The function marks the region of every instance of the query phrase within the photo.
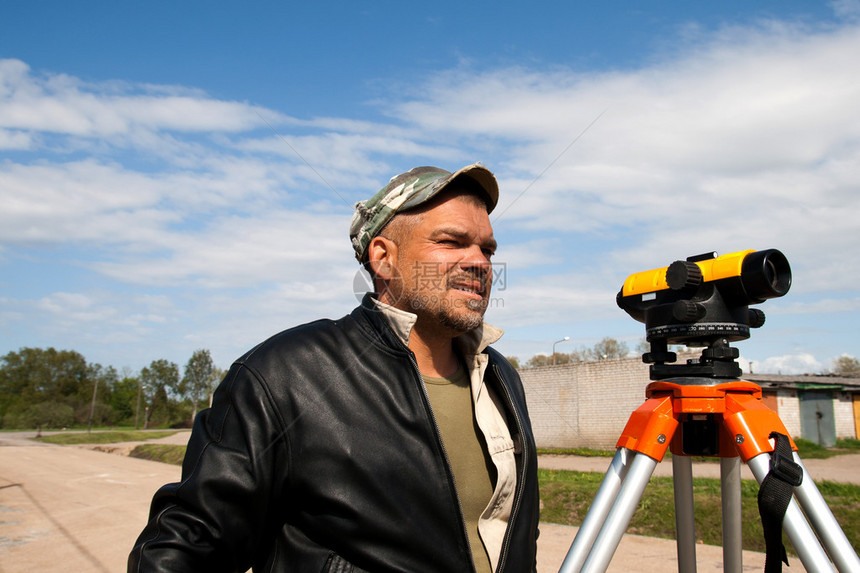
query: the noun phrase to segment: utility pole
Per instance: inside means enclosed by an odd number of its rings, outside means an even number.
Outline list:
[[[91,409],[89,418],[88,429],[88,433],[91,433],[91,430],[93,423],[95,406],[96,404],[97,389],[98,383],[98,378],[94,378],[94,387],[92,399]]]

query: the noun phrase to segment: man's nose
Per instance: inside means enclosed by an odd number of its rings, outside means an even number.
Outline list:
[[[484,272],[489,272],[492,267],[492,263],[490,259],[490,255],[485,252],[479,245],[472,245],[467,251],[461,261],[460,266],[464,268],[479,268]]]

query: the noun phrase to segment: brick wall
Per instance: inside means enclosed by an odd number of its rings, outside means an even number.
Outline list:
[[[793,437],[802,437],[801,430],[800,403],[796,390],[779,390],[777,393],[778,405],[777,412],[787,431]]]
[[[645,389],[650,382],[648,365],[636,357],[630,358],[586,362],[519,370],[524,386],[537,446],[543,448],[562,448],[585,447],[600,449],[613,449],[631,413],[645,401]],[[778,415],[791,436],[801,437],[800,405],[796,389],[776,389]],[[853,410],[850,394],[838,392],[833,395],[837,437],[855,437]],[[679,353],[678,363],[683,363],[689,358],[698,357],[699,351]]]
[[[840,392],[835,396],[834,405],[834,414],[836,425],[836,438],[854,438],[855,434],[853,405],[853,399],[850,394]]]
[[[550,448],[585,447],[600,449],[612,449],[632,412],[644,402],[646,385],[650,382],[647,365],[638,357],[523,369],[519,371],[525,388],[528,405],[538,447]]]

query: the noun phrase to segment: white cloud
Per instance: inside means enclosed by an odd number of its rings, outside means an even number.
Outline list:
[[[764,373],[788,375],[801,375],[821,372],[823,365],[813,355],[806,353],[793,354],[767,358],[760,363],[753,363],[753,371],[756,373]]]
[[[147,86],[134,86],[120,84],[87,84],[75,78],[64,75],[34,76],[25,62],[0,59],[0,99],[4,111],[0,126],[8,128],[91,137],[110,137],[120,134],[129,134],[136,129],[196,132],[226,131],[231,132],[242,131],[265,124],[259,114],[264,110],[244,103],[214,100],[197,93],[169,94],[163,87],[154,93],[134,93]]]
[[[774,309],[773,314],[816,314],[823,315],[828,314],[851,313],[860,311],[860,298],[855,296],[847,299],[821,298],[816,298],[812,301],[796,300],[787,300],[780,304],[779,308]]]
[[[391,117],[386,123],[334,117],[297,118],[242,102],[224,101],[184,87],[135,85],[122,82],[89,83],[66,75],[35,72],[19,60],[0,60],[0,149],[17,150],[0,164],[0,262],[6,265],[53,248],[69,250],[111,288],[172,289],[172,305],[190,284],[213,315],[187,327],[189,339],[220,329],[230,316],[233,328],[259,333],[251,320],[291,320],[350,303],[348,290],[355,268],[345,234],[351,203],[372,193],[397,170],[432,161],[449,168],[480,159],[497,172],[503,188],[502,200],[493,217],[509,277],[502,327],[517,328],[604,319],[614,307],[614,295],[627,274],[666,265],[676,259],[707,251],[779,248],[788,256],[795,274],[794,293],[805,297],[778,312],[815,315],[831,307],[819,299],[848,301],[854,313],[860,269],[852,252],[860,240],[860,192],[860,76],[852,72],[860,45],[858,24],[819,29],[772,22],[757,26],[726,28],[706,37],[692,29],[683,49],[639,69],[586,73],[565,69],[461,69],[433,74],[436,79],[415,89],[389,90],[397,98],[378,104]],[[62,307],[97,333],[99,321],[120,325],[120,315],[149,328],[163,323],[164,313],[116,301],[96,290],[74,292],[59,285],[24,301],[50,325]],[[278,313],[250,312],[248,318],[233,317],[227,303],[237,293],[264,307],[273,299],[305,308]],[[767,362],[782,371],[822,367],[813,356],[784,356]],[[840,14],[856,14],[856,2],[836,2]],[[14,301],[3,311],[12,317]]]
[[[493,301],[487,316],[489,320],[507,328],[526,326],[538,324],[557,324],[569,322],[611,318],[618,318],[619,312],[615,304],[615,290],[604,289],[594,285],[591,277],[572,273],[545,275],[535,278],[518,276],[519,269],[515,267],[507,267],[507,283],[505,290],[495,288],[491,295]]]
[[[226,288],[245,287],[260,283],[279,282],[305,285],[326,284],[333,275],[344,280],[349,278],[351,252],[347,236],[348,217],[281,210],[252,217],[229,217],[216,219],[199,232],[165,232],[145,253],[127,249],[118,261],[106,261],[93,264],[93,268],[119,281],[142,285],[193,285],[211,288]]]
[[[0,150],[25,150],[31,148],[33,144],[30,134],[14,130],[0,129]]]
[[[860,2],[857,0],[834,0],[829,2],[829,6],[833,9],[838,18],[850,21],[857,21],[860,16]]]
[[[0,213],[0,240],[4,244],[43,242],[60,243],[68,241],[110,239],[121,242],[130,240],[146,227],[157,227],[179,219],[179,214],[157,209],[164,190],[156,180],[140,173],[130,172],[117,165],[103,165],[91,159],[59,165],[39,164],[28,166],[6,162],[0,165],[0,195],[4,208]]]
[[[449,73],[412,100],[394,106],[400,118],[432,132],[506,138],[515,141],[510,168],[533,177],[544,169],[601,113],[600,119],[543,175],[506,216],[538,219],[562,231],[570,225],[564,216],[571,211],[600,226],[668,220],[674,225],[692,217],[742,213],[749,203],[777,211],[780,201],[810,206],[825,196],[825,201],[855,200],[856,194],[847,193],[843,183],[856,181],[860,124],[855,103],[860,97],[860,80],[848,72],[860,47],[858,28],[850,27],[837,32],[811,32],[781,24],[766,28],[730,29],[677,59],[637,71],[594,74],[546,73],[512,69],[475,74],[470,69]],[[532,180],[527,176],[512,187],[516,193]]]
[[[0,322],[5,330],[16,331],[31,329],[36,332],[27,335],[34,339],[46,340],[45,344],[68,348],[78,344],[116,344],[122,341],[140,343],[147,337],[153,337],[156,329],[168,324],[175,324],[182,316],[182,311],[175,306],[174,302],[161,296],[141,295],[128,296],[104,291],[93,291],[88,293],[55,291],[39,298],[0,298]]]

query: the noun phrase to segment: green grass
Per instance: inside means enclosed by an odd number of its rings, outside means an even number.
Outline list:
[[[178,433],[175,431],[114,431],[94,432],[90,433],[84,432],[77,432],[46,435],[35,439],[38,441],[61,445],[94,444],[102,444],[123,442],[144,441],[166,437]]]
[[[165,444],[143,444],[135,447],[129,455],[136,458],[157,461],[170,464],[181,465],[185,454],[186,446]]]
[[[860,440],[851,438],[838,438],[834,448],[825,448],[812,441],[799,438],[794,440],[798,448],[798,453],[802,459],[824,459],[844,454],[860,453]],[[588,448],[538,448],[538,455],[569,455],[593,457],[611,457],[615,455],[615,450],[600,450]],[[693,462],[719,462],[719,457],[706,457],[694,456]],[[671,452],[666,452],[666,459],[671,459]]]
[[[834,448],[826,448],[814,442],[800,438],[794,440],[798,448],[798,453],[802,459],[813,459],[811,458],[824,459],[843,454],[852,453],[860,453],[860,440],[849,438],[843,438],[837,439]]]
[[[544,504],[541,521],[570,525],[580,525],[586,514],[603,478],[601,473],[550,470],[539,470],[541,498]],[[647,536],[675,539],[673,483],[671,478],[656,477],[651,479],[626,532]],[[709,545],[722,545],[721,518],[720,480],[697,478],[693,480],[696,539]],[[823,481],[816,484],[853,547],[860,547],[860,486]],[[742,480],[742,532],[744,549],[764,552],[764,543],[757,503],[758,484],[751,480]],[[786,541],[787,551],[792,552],[791,544]]]
[[[537,453],[540,455],[570,455],[592,457],[613,457],[615,454],[615,450],[600,450],[589,448],[538,448]]]

